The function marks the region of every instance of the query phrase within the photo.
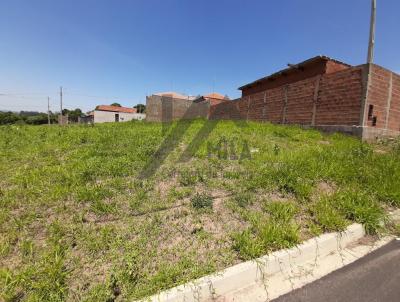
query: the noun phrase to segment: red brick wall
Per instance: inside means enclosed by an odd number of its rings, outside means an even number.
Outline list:
[[[322,76],[319,88],[317,107],[315,122],[316,125],[346,125],[351,126],[356,125],[360,125],[362,90],[362,67],[353,67],[335,73],[327,74]]]
[[[385,128],[386,119],[387,115],[387,104],[389,97],[389,86],[390,76],[391,72],[384,69],[375,65],[371,65],[369,85],[368,94],[368,99],[366,103],[367,110],[368,112],[369,105],[373,105],[373,116],[375,116],[377,120],[376,128]],[[365,118],[365,126],[372,126],[372,119]]]
[[[160,121],[166,122],[174,120],[185,119],[192,119],[200,117],[207,118],[209,111],[210,106],[208,102],[204,102],[196,103],[190,100],[171,98],[173,97],[153,95],[146,98],[146,120],[149,121],[162,122]]]
[[[386,129],[386,125],[388,130],[400,131],[400,76],[382,67],[375,65],[371,65],[369,86],[368,93],[368,98],[366,104],[366,111],[365,126],[373,127],[382,129]],[[373,116],[377,118],[376,126],[372,126],[372,119],[368,119],[368,111],[370,105],[373,105]]]
[[[314,100],[317,100],[315,117],[316,125],[359,125],[360,121],[362,90],[362,67],[353,67],[334,72],[331,68],[331,73],[318,76],[318,75],[289,84],[247,95],[236,101],[234,106],[228,102],[211,107],[210,119],[221,119],[237,118],[261,121],[269,121],[275,123],[279,123],[311,125],[313,113]],[[285,111],[285,99],[287,102]]]
[[[310,125],[312,121],[312,116],[314,95],[315,87],[317,84],[317,77],[312,78],[301,81],[292,84],[287,87],[287,105],[285,123],[291,124],[295,124]]]
[[[399,131],[400,131],[400,75],[393,73],[392,86],[392,96],[390,110],[388,128],[392,130]]]

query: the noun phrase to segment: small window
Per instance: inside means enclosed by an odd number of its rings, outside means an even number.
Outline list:
[[[115,122],[119,122],[119,114],[115,114]]]
[[[373,113],[374,107],[373,105],[369,105],[368,116],[368,120],[372,120],[373,118]]]

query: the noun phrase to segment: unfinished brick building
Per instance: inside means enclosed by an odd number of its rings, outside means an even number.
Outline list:
[[[285,124],[296,124],[313,127],[327,131],[338,131],[352,134],[368,140],[384,136],[396,136],[400,134],[400,76],[384,68],[374,64],[352,66],[324,56],[318,56],[273,74],[238,88],[242,91],[242,97],[235,101],[227,101],[210,107],[209,119],[243,119]]]

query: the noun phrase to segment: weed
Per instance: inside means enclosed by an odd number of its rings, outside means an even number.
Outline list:
[[[88,186],[80,187],[77,188],[77,197],[76,197],[78,201],[98,201],[112,196],[112,194],[110,190],[102,186],[96,185],[92,186]]]
[[[347,219],[355,221],[363,224],[367,233],[373,234],[379,231],[385,219],[385,215],[383,210],[376,200],[372,194],[365,192],[357,190],[343,190],[331,197],[336,203],[339,210],[345,215]]]
[[[247,260],[255,258],[272,251],[278,249],[288,248],[292,247],[300,242],[299,231],[298,226],[292,223],[284,223],[273,221],[258,221],[250,230],[246,230],[240,233],[236,233],[231,236],[234,242],[233,247],[239,254],[242,259]]]
[[[235,203],[240,207],[244,208],[252,204],[253,202],[253,197],[251,193],[247,192],[239,192],[234,198]]]
[[[348,224],[344,216],[341,212],[334,207],[332,200],[327,197],[323,197],[314,205],[313,205],[311,210],[317,223],[326,231],[343,231]]]
[[[400,224],[396,224],[394,228],[395,232],[395,235],[399,237],[400,237]]]
[[[307,226],[309,230],[310,234],[312,234],[314,237],[317,236],[321,235],[323,232],[323,231],[322,227],[312,221],[311,221],[309,222],[308,222]]]
[[[117,204],[114,202],[107,202],[99,200],[96,200],[91,203],[91,210],[95,213],[99,215],[111,214],[116,212],[117,210]]]
[[[34,243],[30,240],[25,240],[23,241],[22,241],[20,249],[21,249],[21,253],[25,258],[29,258],[33,257],[34,253]]]
[[[257,239],[249,230],[232,234],[233,244],[233,249],[237,251],[243,260],[249,260],[258,257],[263,254],[264,250],[263,246],[261,241],[257,240]]]
[[[196,193],[191,199],[191,204],[194,209],[199,210],[207,210],[212,209],[213,205],[213,198],[210,196],[206,194],[202,193]]]
[[[283,223],[287,223],[291,221],[296,213],[298,212],[298,209],[295,204],[294,204],[290,202],[271,202],[264,204],[264,210],[265,210],[270,214],[271,218],[275,220]]]
[[[173,200],[181,200],[190,195],[190,189],[186,188],[179,188],[173,187],[168,193],[168,197]]]
[[[189,186],[194,185],[201,179],[196,171],[192,171],[188,169],[184,169],[186,170],[181,171],[179,180],[181,185],[185,186]]]

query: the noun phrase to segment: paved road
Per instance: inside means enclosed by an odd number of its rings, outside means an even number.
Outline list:
[[[337,302],[400,302],[400,241],[393,241],[388,244],[351,264],[340,269],[304,287],[291,292],[277,299],[273,300],[273,302]]]

